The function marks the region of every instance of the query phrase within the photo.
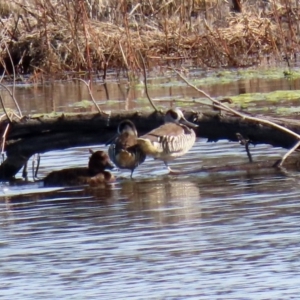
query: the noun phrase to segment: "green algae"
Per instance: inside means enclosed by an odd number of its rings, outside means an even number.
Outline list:
[[[213,85],[217,84],[219,85],[231,83],[237,81],[243,80],[260,79],[266,80],[283,79],[295,79],[300,78],[300,70],[295,68],[293,70],[289,70],[286,68],[277,68],[254,68],[238,69],[215,71],[199,72],[191,73],[187,78],[189,82],[201,88],[208,85]],[[148,88],[151,89],[158,87],[177,87],[186,86],[185,82],[179,78],[167,78],[159,77],[155,79],[149,79],[147,83]],[[143,81],[136,84],[136,88],[143,88],[144,86]]]
[[[72,106],[80,108],[89,108],[95,105],[92,101],[88,100],[81,100],[81,101],[73,103]]]
[[[57,112],[53,111],[49,113],[40,113],[32,114],[31,113],[30,118],[35,119],[50,119],[62,117],[74,116],[78,115],[78,113],[68,112],[69,113],[63,112]]]
[[[246,104],[252,102],[262,101],[275,102],[298,100],[300,99],[300,90],[277,90],[279,91],[275,91],[267,93],[247,93],[234,96],[230,97],[234,103],[242,104]]]
[[[240,80],[261,79],[268,80],[273,79],[293,79],[300,78],[300,70],[288,71],[284,69],[272,68],[274,69],[244,69],[234,70],[228,71],[230,70],[221,71],[209,74],[208,76],[201,78],[192,80],[191,83],[199,86],[202,85],[227,84],[236,81]]]
[[[300,113],[300,107],[296,106],[291,106],[289,107],[278,107],[276,110],[277,113],[283,115],[290,115],[295,114],[299,115]]]

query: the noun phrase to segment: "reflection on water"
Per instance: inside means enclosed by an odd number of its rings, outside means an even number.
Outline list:
[[[191,218],[199,218],[201,214],[200,207],[197,207],[200,196],[199,187],[194,183],[189,181],[175,180],[171,177],[167,176],[160,180],[147,180],[143,181],[123,180],[113,184],[95,188],[91,187],[83,187],[63,189],[38,189],[31,189],[22,195],[12,196],[10,192],[6,192],[7,196],[3,196],[6,209],[11,211],[32,209],[59,204],[59,206],[70,206],[73,210],[73,205],[80,206],[88,210],[92,206],[107,206],[122,202],[123,207],[128,213],[128,219],[141,218],[141,221],[149,221],[162,224],[169,224],[176,223],[182,220],[187,220]]]
[[[193,182],[171,178],[167,176],[162,178],[154,180],[147,180],[139,182],[129,181],[125,181],[120,184],[120,189],[117,197],[120,199],[124,199],[128,200],[128,208],[131,212],[130,217],[140,216],[143,219],[149,219],[152,221],[163,224],[173,223],[192,218],[199,218],[201,213],[200,207],[198,203],[200,199],[200,194],[199,187]]]
[[[45,189],[40,182],[22,186],[11,186],[3,183],[1,187],[0,218],[0,251],[1,275],[0,292],[4,299],[208,299],[296,299],[300,292],[298,283],[300,262],[298,258],[300,244],[299,227],[300,195],[298,186],[300,179],[298,172],[274,172],[269,174],[225,173],[210,174],[206,173],[174,176],[167,175],[162,163],[149,159],[137,169],[133,180],[128,179],[129,171],[116,172],[118,181],[104,187],[94,188],[83,186],[59,189]],[[198,141],[189,155],[174,161],[173,166],[193,169],[197,163],[210,166],[213,158],[221,165],[230,161],[245,162],[247,158],[242,147],[236,144],[224,142],[214,144]],[[74,159],[62,160],[62,150],[44,154],[41,163],[41,177],[55,169],[73,166],[76,157],[76,166],[85,165],[89,154],[85,148],[64,150],[64,156]],[[277,150],[264,146],[257,146],[252,153],[255,159],[279,155]]]
[[[94,105],[86,105],[78,103],[90,99],[86,86],[81,82],[77,81],[63,82],[58,82],[54,81],[43,85],[18,85],[15,90],[15,96],[19,103],[23,114],[59,112],[98,112]],[[102,82],[94,82],[92,89],[94,97],[101,108],[107,110],[118,110],[145,109],[149,108],[149,104],[143,88],[142,81],[130,84],[124,80],[111,80],[105,84]],[[200,84],[200,87],[213,97],[228,97],[241,94],[250,93],[265,93],[280,90],[300,90],[300,79],[296,78],[285,78],[282,74],[282,78],[277,79],[269,78],[255,78],[245,79],[240,75],[238,70],[232,70],[237,78],[228,83],[220,78],[220,82],[214,83],[209,81],[204,84]],[[149,93],[154,100],[159,100],[158,105],[175,105],[173,100],[188,100],[199,97],[199,93],[181,81],[175,81],[172,74],[164,71],[149,77],[148,83]],[[219,76],[214,72],[203,70],[193,70],[189,75],[189,80],[196,80],[206,78],[215,78]],[[1,91],[5,106],[14,109],[15,107],[10,96],[6,91]],[[255,106],[263,111],[270,104],[263,101],[256,101]],[[280,101],[275,102],[278,105]]]
[[[133,180],[129,179],[129,170],[113,171],[118,178],[115,183],[95,188],[84,186],[68,188],[44,188],[41,182],[13,186],[3,182],[0,186],[0,299],[207,299],[298,299],[300,294],[299,255],[300,242],[299,227],[300,210],[299,175],[298,171],[250,172],[204,172],[169,177],[162,162],[148,159],[135,171]],[[60,111],[87,111],[95,108],[80,108],[73,103],[89,98],[86,88],[78,82],[65,84],[55,83],[39,87],[18,87],[15,92],[24,113]],[[192,170],[196,168],[221,166],[232,163],[240,164],[248,161],[244,148],[236,143],[223,142],[209,143],[200,139],[187,155],[172,162],[170,166],[175,169]],[[100,84],[94,85],[94,94],[101,107],[109,110],[120,109],[143,108],[148,105],[142,88],[114,82],[106,85]],[[277,89],[299,89],[299,81],[284,79],[270,82],[256,79],[245,81],[241,79],[231,84],[209,85],[204,89],[213,96],[226,96],[246,92],[265,92]],[[86,166],[90,154],[86,148],[76,148],[42,154],[39,176],[43,178],[52,171],[64,168]],[[169,84],[170,78],[150,79],[149,92],[153,98],[165,99],[168,106],[173,99],[198,96],[188,86]],[[284,150],[261,145],[251,149],[254,161],[279,158]],[[93,150],[107,150],[103,145]],[[4,94],[6,104],[12,102]]]

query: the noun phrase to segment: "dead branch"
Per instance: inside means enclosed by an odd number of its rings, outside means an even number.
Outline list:
[[[86,86],[88,90],[90,97],[92,101],[96,107],[99,113],[102,113],[102,111],[98,105],[94,97],[90,87],[90,82],[91,81],[87,82],[84,80],[80,78],[73,78],[73,80],[77,80],[83,82]]]
[[[116,132],[119,122],[125,119],[130,119],[135,123],[139,133],[141,135],[159,126],[163,123],[164,113],[160,112],[122,112],[109,115],[104,113],[91,114],[61,115],[55,118],[44,115],[33,118],[14,119],[6,136],[5,150],[7,158],[0,167],[0,180],[6,180],[15,175],[24,165],[29,158],[36,153],[43,153],[54,150],[58,150],[80,146],[87,146],[105,144]],[[297,141],[295,137],[273,126],[252,121],[251,119],[242,118],[225,112],[213,111],[209,111],[185,111],[185,117],[199,125],[196,132],[197,137],[206,138],[210,142],[215,142],[222,139],[233,141],[238,141],[236,133],[239,133],[246,139],[250,140],[253,145],[261,143],[289,149],[293,147]],[[286,128],[298,134],[300,133],[300,120],[281,118],[270,118],[264,117],[272,123],[275,122],[281,126]],[[8,121],[4,121],[0,123],[0,127],[4,131]]]
[[[11,54],[7,45],[5,41],[4,42],[5,48],[8,54],[13,71],[13,86],[12,93],[7,87],[6,89],[9,93],[14,102],[19,113],[19,116],[22,117],[22,112],[18,103],[17,99],[15,97],[15,86],[16,76],[14,64]],[[4,87],[3,85],[0,86]]]
[[[281,166],[287,157],[294,151],[298,148],[300,141],[300,135],[293,131],[285,127],[264,118],[260,118],[251,116],[237,111],[231,108],[219,101],[214,99],[202,90],[198,88],[189,82],[184,76],[174,69],[175,72],[190,86],[206,97],[210,100],[222,110],[231,113],[236,116],[240,117],[245,120],[257,122],[259,124],[263,124],[271,126],[280,130],[296,138],[298,141],[295,146],[288,151],[281,160],[280,165]]]
[[[147,81],[147,76],[145,63],[144,59],[140,50],[138,51],[140,56],[140,57],[142,61],[143,68],[144,80],[144,84],[146,95],[151,105],[155,111],[159,111],[158,110],[156,106],[150,97],[148,90]]]

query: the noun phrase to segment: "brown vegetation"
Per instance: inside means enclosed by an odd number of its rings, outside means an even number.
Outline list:
[[[239,1],[242,13],[231,12],[229,4],[224,1],[202,0],[194,0],[184,1],[180,0],[166,1],[150,0],[146,1],[128,0],[21,0],[7,1],[1,0],[0,5],[0,71],[11,75],[13,71],[12,62],[18,74],[32,74],[32,80],[50,74],[57,76],[82,72],[83,75],[90,75],[96,72],[105,78],[107,69],[130,71],[132,75],[142,70],[141,62],[138,51],[145,57],[146,64],[150,67],[159,64],[177,63],[189,58],[195,66],[220,67],[235,67],[255,65],[263,58],[270,55],[277,58],[289,58],[298,51],[299,28],[295,25],[299,15],[298,1],[290,0],[273,1],[261,0]]]

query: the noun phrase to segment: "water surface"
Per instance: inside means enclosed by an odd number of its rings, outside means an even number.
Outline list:
[[[299,183],[300,177],[298,171],[275,170],[271,172],[203,172],[174,176],[169,176],[161,162],[149,159],[134,172],[134,179],[130,180],[128,171],[113,171],[119,180],[109,185],[93,188],[82,186],[63,188],[44,188],[41,182],[13,186],[3,182],[0,187],[0,291],[1,299],[201,299],[298,299],[300,292],[300,261],[299,257],[300,245],[299,225],[300,221]],[[73,111],[80,110],[72,104],[88,96],[82,87],[71,83],[59,85],[18,89],[18,97],[25,93],[21,105],[26,112],[46,112],[69,109]],[[171,166],[177,169],[192,170],[201,166],[210,167],[233,163],[240,164],[246,162],[247,158],[244,148],[238,144],[225,141],[210,144],[201,138],[187,155],[174,161]],[[87,148],[74,148],[42,154],[39,176],[43,178],[50,172],[61,168],[83,166],[87,164],[89,153]],[[113,83],[109,88],[109,99],[101,94],[95,96],[106,109],[118,109],[145,108],[148,104],[139,88],[131,89],[126,99],[117,92],[117,83]],[[173,97],[191,95],[191,89],[181,86],[164,86],[152,91],[154,97],[165,97],[165,105],[170,105]],[[251,147],[253,160],[277,160],[286,151],[264,145]],[[238,94],[242,83],[227,88],[222,85],[219,91],[213,86],[207,86],[214,95]],[[260,88],[253,84],[253,90],[270,90],[288,85],[285,80],[274,85],[261,82]],[[92,148],[107,150],[102,144]]]
[[[296,171],[287,173],[275,171],[270,174],[249,175],[244,173],[199,174],[168,176],[161,162],[148,160],[137,169],[133,180],[128,179],[129,172],[114,171],[119,178],[117,182],[106,187],[90,188],[85,186],[61,189],[44,189],[40,183],[33,183],[28,186],[10,186],[2,184],[0,211],[1,215],[0,270],[1,279],[0,290],[4,299],[86,299],[214,299],[291,299],[299,296],[300,262],[298,256],[300,244],[299,227],[299,175]],[[230,161],[245,162],[247,158],[243,148],[237,144],[224,142],[213,144],[199,140],[189,155],[174,162],[173,167],[191,169],[199,164],[209,166]],[[78,148],[62,151],[56,151],[42,155],[40,177],[57,168],[54,163],[65,167],[75,165],[86,165],[88,154],[86,149]],[[257,158],[277,157],[283,151],[265,146],[259,146],[252,150],[253,156]]]
[[[232,70],[227,74],[225,71],[205,70],[194,69],[185,75],[189,80],[207,93],[212,97],[221,98],[244,94],[255,93],[266,93],[278,90],[300,90],[300,78],[285,77],[282,71],[275,70],[276,77],[272,78],[272,71],[268,72],[268,67],[264,67],[259,74],[256,70],[252,78],[243,76],[242,71],[236,70]],[[15,87],[15,96],[18,101],[24,115],[25,114],[60,112],[97,112],[96,106],[85,104],[90,98],[86,85],[79,81],[51,81],[42,85],[22,84]],[[92,89],[93,95],[98,104],[101,109],[112,111],[119,110],[142,110],[150,108],[148,100],[145,93],[142,78],[138,81],[130,83],[124,79],[115,79],[115,77],[104,83],[99,80],[93,82]],[[195,108],[195,104],[191,103],[194,99],[203,99],[203,96],[192,88],[188,86],[179,78],[174,78],[174,74],[163,69],[149,76],[148,83],[149,94],[158,107],[182,106],[185,107],[193,105]],[[259,112],[272,112],[277,107],[282,105],[287,106],[292,105],[284,98],[275,102],[255,101],[255,104],[251,104],[246,108]],[[15,106],[10,96],[6,91],[2,91],[2,97],[7,108],[15,109]],[[240,109],[239,102],[231,106]],[[300,68],[294,68],[296,72]]]

